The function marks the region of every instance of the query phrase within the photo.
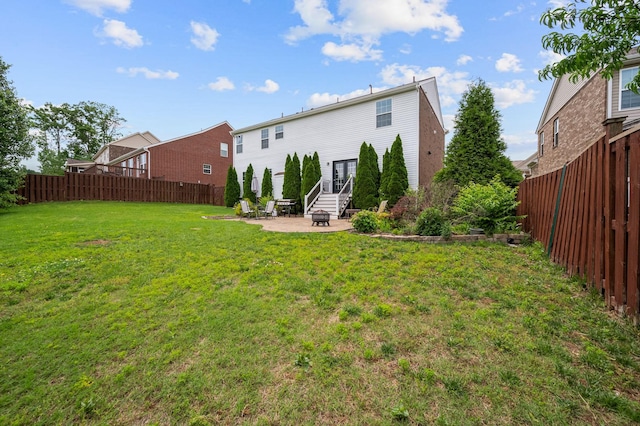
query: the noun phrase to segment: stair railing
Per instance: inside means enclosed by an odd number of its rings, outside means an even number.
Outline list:
[[[306,215],[309,211],[312,205],[316,202],[320,195],[322,191],[322,176],[319,180],[309,192],[309,193],[305,195],[304,204],[304,214]]]
[[[336,198],[336,211],[338,218],[341,217],[347,207],[348,206],[352,196],[353,186],[353,175],[350,175],[347,181],[338,194]]]

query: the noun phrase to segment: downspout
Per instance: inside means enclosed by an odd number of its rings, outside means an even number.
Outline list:
[[[151,179],[151,167],[150,169],[151,163],[150,156],[150,152],[147,147],[143,147],[143,149],[147,154],[147,173],[148,179]]]

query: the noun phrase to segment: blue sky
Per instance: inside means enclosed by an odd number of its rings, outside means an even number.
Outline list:
[[[120,131],[124,134],[149,130],[163,141],[200,130],[226,120],[236,129],[367,92],[371,84],[376,91],[410,82],[414,78],[436,77],[447,128],[451,135],[460,97],[470,82],[481,77],[492,87],[502,117],[503,137],[508,145],[507,156],[521,160],[536,151],[535,129],[551,86],[551,81],[539,82],[536,71],[555,58],[541,48],[541,37],[549,31],[538,22],[543,11],[559,5],[562,1],[384,0],[3,0],[0,6],[0,56],[13,67],[8,72],[21,98],[38,107],[48,101],[55,104],[93,101],[115,106],[127,121]]]

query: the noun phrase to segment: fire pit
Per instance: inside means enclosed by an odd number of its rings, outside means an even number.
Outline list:
[[[318,227],[321,222],[324,225],[330,226],[329,222],[330,218],[330,216],[328,212],[323,210],[318,210],[312,213],[312,226],[314,225],[318,225]]]

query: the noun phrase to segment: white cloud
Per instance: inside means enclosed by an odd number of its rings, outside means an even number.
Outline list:
[[[393,86],[397,86],[411,82],[413,79],[420,80],[432,77],[436,78],[441,105],[444,107],[454,105],[459,97],[467,88],[470,82],[468,78],[468,73],[459,71],[450,71],[443,67],[430,67],[423,69],[418,66],[410,65],[402,65],[395,63],[384,67],[380,74],[384,83]]]
[[[535,98],[536,91],[527,88],[523,80],[515,80],[505,83],[501,88],[493,84],[489,85],[494,95],[496,106],[502,110],[514,105],[533,102]]]
[[[386,87],[375,87],[377,88],[358,89],[348,93],[344,94],[331,94],[327,92],[323,93],[315,93],[310,96],[307,101],[307,105],[309,108],[313,108],[335,103],[339,101],[344,101],[361,96],[371,93],[371,91],[375,92],[380,91],[386,89]]]
[[[404,44],[399,50],[399,52],[403,54],[407,54],[407,55],[412,53],[412,46],[407,44]]]
[[[215,47],[214,47],[220,34],[216,30],[211,28],[205,23],[191,21],[190,25],[192,31],[195,35],[191,39],[192,44],[201,50],[208,51],[213,51]]]
[[[120,13],[124,13],[131,7],[131,0],[65,0],[67,3],[77,7],[97,16],[102,16],[103,11],[110,9]]]
[[[507,53],[503,53],[501,58],[496,61],[495,67],[497,71],[502,72],[519,72],[523,71],[520,59],[515,55]]]
[[[103,22],[103,27],[102,32],[98,33],[99,36],[110,38],[115,45],[127,48],[141,47],[144,43],[142,37],[136,30],[128,28],[124,22],[116,20],[106,19]]]
[[[473,59],[471,56],[462,54],[464,55],[462,55],[459,56],[456,62],[457,65],[460,66],[465,65],[470,62],[474,60]]]
[[[323,54],[337,61],[349,61],[356,62],[366,60],[382,60],[382,51],[374,49],[370,46],[354,44],[355,43],[338,45],[332,42],[327,42],[322,49]]]
[[[245,84],[245,90],[250,91],[256,91],[265,93],[270,94],[277,92],[279,89],[279,84],[274,81],[270,79],[266,79],[264,84],[263,86],[257,87],[253,86],[249,84]]]
[[[339,0],[337,7],[337,19],[329,9],[327,0],[295,0],[294,11],[303,20],[303,25],[291,27],[285,37],[286,41],[291,44],[315,35],[331,35],[341,38],[342,46],[333,43],[327,48],[327,43],[322,51],[335,52],[337,46],[353,50],[354,55],[348,56],[344,52],[333,57],[339,60],[370,60],[371,56],[381,56],[382,52],[371,50],[371,46],[378,45],[381,37],[386,34],[398,32],[413,34],[426,30],[443,33],[446,41],[455,41],[461,36],[463,29],[455,15],[448,14],[446,10],[448,0],[389,0],[373,2],[369,0]],[[370,50],[373,54],[365,55],[361,54]]]
[[[505,12],[503,16],[507,17],[515,15],[521,13],[525,8],[526,7],[522,4],[519,4],[516,8],[515,10],[510,10],[506,12]]]
[[[550,0],[547,2],[552,10],[557,8],[564,7],[568,4],[568,1],[566,0]]]
[[[208,86],[211,90],[216,91],[234,90],[235,86],[232,81],[231,81],[226,77],[218,77],[215,82],[209,83]]]
[[[552,51],[540,51],[538,55],[543,61],[545,65],[547,65],[555,63],[560,61],[565,58],[565,56],[554,52]]]
[[[145,78],[150,79],[166,79],[173,80],[179,78],[179,73],[172,71],[165,71],[159,70],[153,71],[145,67],[132,67],[126,69],[122,67],[118,67],[116,71],[121,74],[126,74],[132,77],[142,74]]]

